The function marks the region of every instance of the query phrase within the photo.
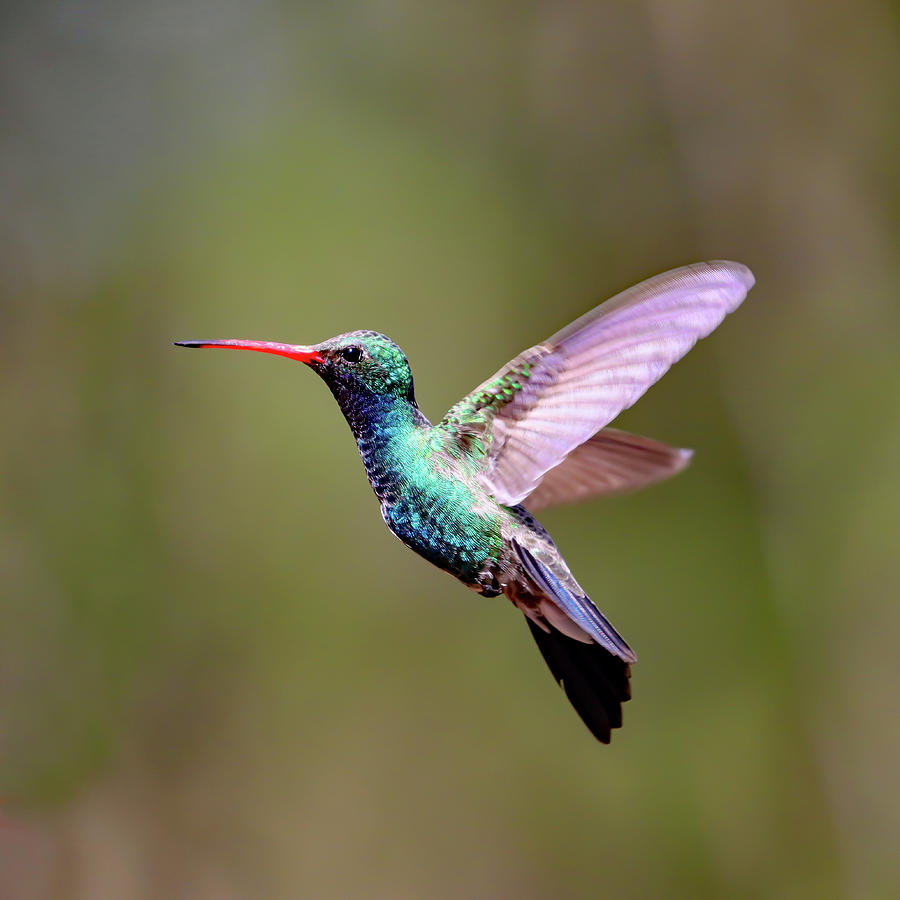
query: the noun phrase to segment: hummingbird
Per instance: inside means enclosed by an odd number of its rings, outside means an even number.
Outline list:
[[[251,350],[292,359],[311,368],[330,388],[353,434],[385,524],[403,544],[484,597],[506,596],[522,613],[550,671],[591,733],[604,744],[622,723],[622,704],[631,698],[630,673],[637,656],[577,582],[552,538],[533,515],[540,509],[644,487],[682,471],[693,452],[606,426],[621,412],[635,403],[667,370],[741,304],[755,280],[749,268],[733,261],[708,261],[681,267],[648,279],[597,306],[543,342],[526,349],[452,407],[435,425],[418,408],[410,365],[399,345],[376,331],[352,331],[310,346],[236,339],[176,342],[179,347]]]

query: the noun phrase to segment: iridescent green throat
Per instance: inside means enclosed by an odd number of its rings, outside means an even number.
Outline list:
[[[435,446],[434,439],[440,436],[414,403],[395,395],[375,394],[364,391],[345,391],[330,385],[353,432],[372,488],[380,500],[385,521],[401,541],[434,564],[468,583],[474,583],[485,564],[497,560],[502,546],[501,526],[504,514],[496,504],[486,503],[483,491],[477,483],[465,477],[459,464]]]

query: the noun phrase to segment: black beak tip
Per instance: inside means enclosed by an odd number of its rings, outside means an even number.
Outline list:
[[[197,348],[202,347],[204,342],[198,341],[175,341],[172,345],[177,346],[191,348]]]

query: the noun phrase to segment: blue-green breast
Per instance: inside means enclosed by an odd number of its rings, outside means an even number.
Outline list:
[[[468,582],[473,582],[486,560],[497,560],[502,546],[501,526],[503,511],[485,495],[483,489],[474,481],[466,478],[459,463],[445,458],[434,445],[434,429],[420,413],[410,419],[408,408],[386,403],[379,415],[368,417],[368,426],[358,434],[357,443],[371,484],[380,501],[385,522],[401,541],[435,565]]]
[[[428,470],[430,465],[425,461],[398,490],[394,502],[382,504],[382,514],[390,529],[408,546],[432,563],[466,582],[473,583],[486,562],[497,560],[502,546],[501,527],[502,512],[494,511],[479,502],[478,492],[473,490],[464,482]]]
[[[474,462],[446,452],[449,435],[446,429],[435,428],[418,409],[409,391],[392,392],[381,384],[376,391],[358,382],[351,385],[332,379],[329,383],[354,434],[371,485],[379,499],[386,524],[405,544],[432,563],[468,583],[473,583],[486,561],[499,559],[503,543],[501,528],[508,515],[488,496],[465,466]]]

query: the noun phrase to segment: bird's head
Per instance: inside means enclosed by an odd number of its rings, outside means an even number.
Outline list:
[[[323,361],[313,366],[340,400],[342,394],[392,396],[415,404],[412,373],[406,356],[396,344],[384,335],[373,331],[355,331],[332,338],[317,345],[315,349]]]
[[[396,344],[384,335],[373,331],[354,331],[331,338],[318,344],[309,346],[247,340],[225,340],[176,342],[179,347],[241,349],[278,355],[304,363],[315,371],[328,385],[342,406],[351,399],[362,400],[367,397],[392,397],[415,405],[412,374],[406,356]]]

